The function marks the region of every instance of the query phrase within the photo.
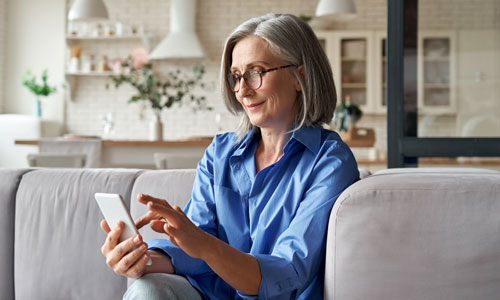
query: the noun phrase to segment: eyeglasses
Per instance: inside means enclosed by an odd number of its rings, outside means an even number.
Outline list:
[[[255,90],[260,88],[262,84],[262,74],[277,70],[291,67],[296,65],[289,64],[291,65],[286,65],[261,71],[258,71],[250,69],[246,71],[242,75],[235,73],[228,73],[227,80],[230,87],[234,92],[239,92],[241,84],[241,77],[251,89]]]

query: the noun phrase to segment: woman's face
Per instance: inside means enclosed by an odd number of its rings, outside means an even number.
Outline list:
[[[240,88],[238,92],[234,92],[236,97],[243,107],[252,124],[261,128],[289,130],[293,125],[297,111],[296,99],[300,86],[297,80],[291,75],[287,69],[281,69],[261,74],[262,82],[261,87],[255,90],[250,88],[244,79],[240,79]],[[256,36],[249,36],[238,42],[235,46],[232,53],[232,59],[231,72],[242,75],[246,71],[252,69],[258,71],[262,71],[286,65],[288,64],[272,53],[267,42]]]

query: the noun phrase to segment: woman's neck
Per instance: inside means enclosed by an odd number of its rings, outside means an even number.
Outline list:
[[[292,134],[289,131],[291,130],[275,130],[267,128],[260,128],[261,138],[257,147],[255,154],[255,159],[256,171],[258,172],[264,168],[278,161],[283,155],[283,148],[290,138]]]

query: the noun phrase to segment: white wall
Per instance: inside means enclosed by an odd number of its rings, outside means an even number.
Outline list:
[[[63,122],[63,99],[64,93],[60,86],[64,81],[64,57],[65,41],[64,37],[65,31],[65,0],[6,0],[6,38],[1,40],[4,48],[5,59],[3,71],[4,101],[4,112],[18,114],[32,114],[34,105],[34,95],[21,84],[21,77],[28,68],[39,76],[46,67],[49,73],[49,83],[58,85],[58,92],[48,97],[44,104],[43,118]]]
[[[0,113],[3,113],[4,109],[4,74],[3,69],[4,71],[5,53],[5,42],[6,36],[5,32],[6,22],[6,0],[0,0]]]

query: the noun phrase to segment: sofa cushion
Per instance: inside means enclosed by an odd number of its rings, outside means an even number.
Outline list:
[[[96,192],[120,193],[128,203],[133,184],[140,171],[134,170],[73,169],[38,169],[24,175],[17,193],[15,223],[15,291],[16,299],[117,299],[121,298],[126,289],[126,278],[116,275],[108,268],[100,251],[106,236],[98,226],[102,216],[93,197]]]
[[[330,218],[327,248],[325,283],[325,299],[496,299],[500,293],[500,184],[500,172],[494,171],[411,169],[380,172],[357,182],[344,191],[335,204]]]
[[[14,280],[13,276],[14,270],[14,228],[15,202],[16,192],[22,177],[30,169],[8,169],[0,168],[0,252],[0,299],[14,299]]]

